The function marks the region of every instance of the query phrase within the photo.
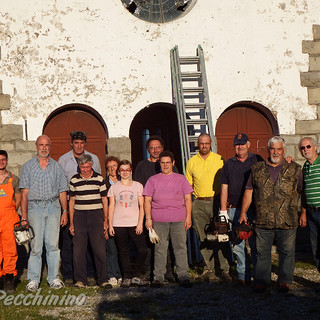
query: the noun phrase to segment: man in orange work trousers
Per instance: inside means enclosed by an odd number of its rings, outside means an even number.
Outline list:
[[[4,290],[8,293],[14,293],[14,278],[17,274],[16,265],[18,254],[17,256],[16,242],[13,231],[15,222],[21,221],[16,211],[20,205],[21,197],[19,186],[19,179],[10,172],[5,169],[8,163],[8,155],[6,151],[0,149],[0,274],[1,280],[4,280]]]

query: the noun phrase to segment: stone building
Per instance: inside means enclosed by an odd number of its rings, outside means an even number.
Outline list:
[[[9,151],[9,162],[12,170],[18,174],[22,164],[34,154],[34,139],[44,131],[53,139],[53,157],[68,151],[68,134],[71,130],[82,129],[88,132],[89,138],[88,150],[99,154],[101,160],[107,153],[138,162],[144,155],[143,142],[149,134],[160,134],[166,139],[167,147],[180,154],[177,123],[173,101],[170,65],[170,49],[177,45],[182,56],[194,56],[197,46],[201,45],[204,51],[213,122],[216,132],[217,151],[223,153],[222,142],[229,139],[238,131],[246,131],[253,140],[253,150],[258,152],[265,148],[266,137],[279,133],[285,136],[288,144],[288,153],[301,161],[296,144],[303,135],[310,135],[320,141],[320,29],[319,22],[320,4],[319,0],[245,1],[230,0],[226,2],[207,0],[94,0],[34,0],[2,1],[0,13],[0,110],[0,147]]]

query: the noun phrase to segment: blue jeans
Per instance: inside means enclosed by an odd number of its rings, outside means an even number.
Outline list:
[[[310,240],[312,251],[313,257],[317,268],[320,272],[320,212],[318,211],[312,211],[308,209],[307,214],[308,224],[310,232]]]
[[[40,280],[42,263],[42,257],[43,243],[45,244],[46,252],[47,268],[48,272],[47,276],[47,280],[49,284],[54,280],[58,278],[58,274],[60,257],[60,251],[58,247],[60,225],[61,209],[58,198],[54,200],[42,201],[28,201],[28,220],[34,231],[35,236],[31,243],[31,250],[28,262],[28,274],[27,276],[29,281],[36,280],[39,284]]]
[[[166,268],[167,262],[167,255],[168,251],[169,239],[171,240],[173,250],[175,258],[176,272],[179,280],[184,280],[189,279],[188,269],[187,252],[186,235],[186,231],[184,227],[184,220],[179,222],[153,222],[153,227],[160,239],[160,242],[155,244],[154,265],[154,279],[163,282],[164,280],[164,275],[168,269]]]
[[[256,227],[255,232],[256,230],[257,259],[255,278],[256,284],[269,286],[271,279],[271,250],[274,239],[276,239],[277,249],[279,256],[278,283],[285,283],[290,284],[292,283],[294,268],[295,257],[296,229],[262,229]]]
[[[234,255],[237,261],[236,268],[239,281],[240,280],[251,280],[250,263],[248,252],[247,252],[245,240],[240,241],[236,241],[232,249]],[[233,222],[231,227],[232,233],[232,241],[235,239],[236,235],[234,228],[239,225],[239,220],[241,208],[228,208],[229,219]],[[251,249],[251,257],[253,265],[253,277],[255,273],[256,259],[256,238],[254,233],[248,240],[248,243]],[[253,221],[255,213],[251,207],[247,213],[247,219],[251,222]]]
[[[117,278],[117,279],[121,278],[121,274],[118,262],[118,251],[116,246],[114,237],[110,236],[108,240],[106,240],[107,259],[107,263],[108,277],[109,279],[113,277]]]

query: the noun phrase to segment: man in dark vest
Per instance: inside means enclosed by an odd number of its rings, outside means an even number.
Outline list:
[[[301,168],[297,163],[287,163],[284,158],[286,150],[284,139],[279,136],[274,136],[268,140],[268,148],[269,156],[267,160],[256,164],[252,166],[250,176],[247,183],[243,199],[239,223],[246,220],[246,213],[252,201],[254,202],[256,213],[255,224],[257,255],[257,261],[255,275],[255,291],[260,292],[265,291],[271,282],[271,249],[275,238],[279,255],[278,288],[279,292],[288,292],[289,286],[292,282],[294,269],[296,232],[299,222],[298,210],[299,194],[302,190],[303,182]]]

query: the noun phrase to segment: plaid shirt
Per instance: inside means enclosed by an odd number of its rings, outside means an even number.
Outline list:
[[[35,156],[24,164],[21,170],[19,188],[22,189],[29,189],[28,199],[29,201],[36,200],[48,200],[53,199],[58,197],[61,192],[68,191],[68,184],[64,172],[62,168],[56,161],[49,157],[49,161],[47,166],[44,171],[39,164],[39,160],[37,156]]]

